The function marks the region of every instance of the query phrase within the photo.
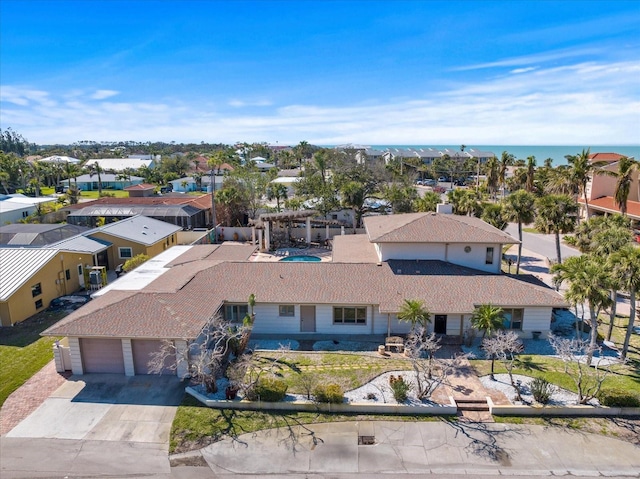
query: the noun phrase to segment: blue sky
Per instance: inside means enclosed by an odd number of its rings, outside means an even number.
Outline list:
[[[640,143],[640,3],[636,1],[386,1],[280,1],[69,1],[1,0],[0,5],[0,127],[16,130],[38,144],[115,140],[233,143],[237,141],[295,144],[302,140],[321,145],[348,143],[377,144],[620,145]]]

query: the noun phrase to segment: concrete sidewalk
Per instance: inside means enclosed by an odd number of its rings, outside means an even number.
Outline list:
[[[552,475],[640,477],[640,448],[620,440],[567,429],[527,425],[462,423],[453,421],[423,422],[360,421],[356,422],[311,425],[277,429],[239,436],[235,440],[227,439],[204,448],[200,452],[215,474],[320,474],[353,473],[440,474],[457,476],[486,474],[547,476]],[[374,432],[375,445],[358,445],[358,435]]]

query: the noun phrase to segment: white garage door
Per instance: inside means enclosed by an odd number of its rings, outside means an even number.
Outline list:
[[[80,342],[84,373],[111,373],[124,374],[124,360],[121,339],[116,339],[81,338]]]
[[[152,354],[160,350],[162,343],[160,340],[143,340],[137,339],[131,341],[134,365],[136,375],[152,374],[149,371],[149,362],[152,358]],[[175,366],[175,355],[170,355],[165,360],[163,369],[160,374],[175,374],[175,368],[171,369],[174,364]]]

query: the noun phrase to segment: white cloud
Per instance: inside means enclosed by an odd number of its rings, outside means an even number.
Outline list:
[[[120,92],[113,90],[96,90],[91,96],[92,99],[97,100],[103,100],[114,96],[119,94]]]
[[[564,144],[583,145],[640,143],[640,87],[636,80],[640,75],[640,64],[632,62],[605,64],[591,62],[551,68],[522,69],[516,74],[507,74],[483,81],[473,79],[440,92],[416,92],[414,99],[400,99],[336,105],[294,104],[271,108],[261,102],[246,102],[235,99],[227,103],[233,106],[226,111],[201,103],[188,104],[183,101],[145,102],[90,101],[83,95],[67,96],[68,92],[55,95],[39,89],[10,86],[2,88],[3,125],[10,126],[31,141],[38,143],[69,143],[80,140],[203,141],[231,143],[237,141],[264,141],[295,144],[302,140],[318,144],[358,143],[371,144],[536,144]]]
[[[247,101],[236,99],[232,99],[228,101],[228,105],[235,108],[250,107],[262,107],[271,106],[273,103],[267,100]]]

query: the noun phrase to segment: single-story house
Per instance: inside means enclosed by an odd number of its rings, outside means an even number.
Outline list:
[[[182,228],[171,224],[140,215],[138,215],[112,223],[107,224],[89,233],[89,238],[109,243],[113,246],[108,250],[108,260],[107,269],[112,269],[139,254],[144,254],[150,257],[156,256],[165,250],[177,244],[177,234]]]
[[[190,342],[198,340],[207,324],[218,314],[231,322],[241,321],[248,311],[247,297],[256,295],[254,333],[313,336],[318,334],[365,335],[405,334],[411,326],[397,318],[405,299],[422,300],[432,315],[431,330],[438,334],[460,336],[470,329],[470,320],[476,306],[487,303],[503,307],[506,327],[528,338],[538,331],[549,334],[553,308],[569,307],[560,294],[544,285],[503,274],[499,270],[501,245],[518,242],[508,235],[479,220],[458,216],[429,213],[372,217],[365,220],[366,235],[335,236],[333,260],[329,262],[260,262],[250,260],[256,246],[234,244],[178,246],[155,257],[152,264],[127,274],[125,283],[115,282],[92,301],[47,330],[43,335],[68,337],[73,373],[78,374],[93,372],[106,372],[130,375],[148,373],[149,354],[160,349],[163,340],[173,341],[178,351],[187,351]],[[187,371],[181,368],[176,373],[184,376]]]
[[[0,225],[16,223],[36,213],[42,204],[56,202],[58,197],[30,197],[16,193],[17,194],[0,195]]]
[[[89,228],[64,223],[54,224],[45,224],[18,223],[0,226],[0,245],[17,246],[46,246],[81,234],[89,230]]]
[[[90,167],[97,164],[104,171],[108,171],[121,172],[127,170],[137,170],[141,168],[146,167],[151,169],[155,167],[155,160],[149,155],[142,155],[138,156],[134,155],[127,158],[115,158],[93,159],[87,161],[84,166],[86,167]]]
[[[4,327],[13,325],[22,321],[48,307],[51,301],[57,297],[71,294],[82,288],[84,275],[83,271],[84,265],[92,263],[92,255],[83,252],[69,251],[58,248],[28,248],[0,247],[0,325]]]
[[[144,179],[136,176],[124,176],[120,174],[105,173],[101,173],[100,178],[103,190],[123,190],[127,187],[143,183]],[[98,175],[97,173],[92,175],[89,174],[81,175],[76,178],[72,178],[61,181],[61,182],[67,189],[77,184],[77,188],[81,191],[95,191],[99,189]]]

